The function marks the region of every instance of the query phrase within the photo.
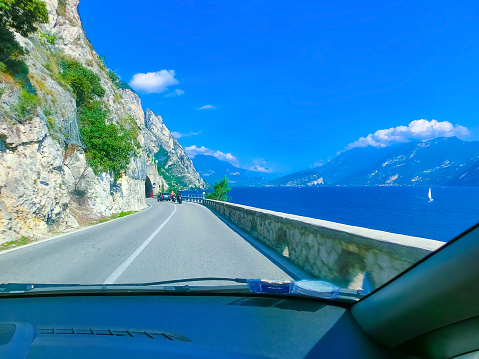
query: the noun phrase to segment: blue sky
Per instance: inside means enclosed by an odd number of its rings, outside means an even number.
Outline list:
[[[348,146],[384,146],[394,142],[454,135],[464,139],[476,139],[479,131],[479,7],[477,1],[247,1],[134,1],[80,0],[79,10],[87,35],[98,53],[106,56],[109,68],[114,69],[123,79],[136,87],[144,107],[162,116],[169,129],[177,133],[180,142],[191,153],[210,153],[246,168],[283,172],[304,169],[326,161]]]

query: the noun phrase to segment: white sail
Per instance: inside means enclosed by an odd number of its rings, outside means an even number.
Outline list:
[[[428,197],[430,201],[434,200],[432,198],[431,192],[431,188],[429,188]]]

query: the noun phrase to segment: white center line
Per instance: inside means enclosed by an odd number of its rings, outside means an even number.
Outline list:
[[[134,260],[142,251],[152,240],[160,231],[172,217],[176,211],[177,207],[178,206],[174,206],[174,209],[172,213],[153,233],[137,248],[135,252],[122,263],[102,284],[113,284],[118,278],[128,267]]]

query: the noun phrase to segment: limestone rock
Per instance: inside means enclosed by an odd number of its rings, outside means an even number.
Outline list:
[[[134,117],[138,126],[143,128],[145,125],[145,115],[141,105],[141,101],[138,95],[134,92],[128,89],[123,89],[122,91],[123,99],[128,111],[128,113]]]
[[[161,116],[155,114],[149,109],[147,109],[145,119],[146,130],[144,131],[145,141],[145,145],[157,152],[160,151],[159,157],[155,160],[160,160],[164,157],[164,167],[170,173],[175,176],[181,178],[184,183],[183,187],[194,188],[206,188],[207,184],[203,180],[195,169],[192,162],[176,139],[165,125]]]

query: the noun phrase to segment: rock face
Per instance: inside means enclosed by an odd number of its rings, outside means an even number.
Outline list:
[[[146,130],[143,131],[145,142],[145,147],[154,151],[153,155],[156,160],[164,170],[163,174],[169,183],[173,183],[183,188],[205,188],[207,185],[200,176],[195,169],[192,162],[186,154],[181,146],[164,124],[161,116],[154,114],[151,110],[147,109],[145,117],[145,122]]]
[[[164,149],[167,167],[165,173],[172,172],[189,187],[203,187],[204,183],[183,150],[164,125],[160,117],[147,111],[147,122],[138,95],[132,91],[119,89],[110,79],[85,34],[77,10],[78,0],[46,0],[49,16],[49,23],[40,25],[39,32],[26,38],[16,34],[16,39],[29,53],[23,58],[28,68],[28,79],[38,98],[38,107],[26,116],[17,110],[22,94],[21,86],[8,74],[0,72],[0,243],[22,237],[42,237],[53,231],[63,231],[118,212],[145,209],[145,183],[148,168],[156,168],[155,154]],[[53,67],[60,56],[78,61],[85,67],[98,75],[106,94],[101,98],[104,108],[109,110],[109,122],[117,123],[131,115],[139,128],[138,140],[141,146],[139,153],[131,157],[128,169],[117,182],[107,173],[95,174],[88,164],[77,121],[77,108],[75,99],[67,85],[63,84]],[[55,45],[48,43],[41,33],[55,36]],[[166,181],[160,177],[159,186],[167,187]]]

